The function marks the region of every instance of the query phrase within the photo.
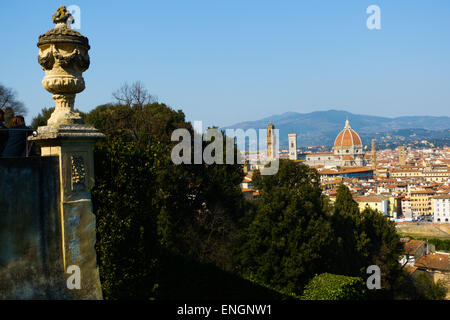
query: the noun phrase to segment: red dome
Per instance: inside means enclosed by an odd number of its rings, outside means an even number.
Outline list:
[[[334,146],[336,147],[349,146],[362,145],[362,142],[358,134],[352,129],[351,128],[349,123],[346,119],[346,124],[344,129],[339,133],[335,140]]]

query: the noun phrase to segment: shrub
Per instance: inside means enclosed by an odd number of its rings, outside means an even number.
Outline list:
[[[365,298],[366,292],[365,284],[362,278],[331,274],[327,273],[323,273],[314,277],[306,286],[302,296],[302,300],[361,300]]]

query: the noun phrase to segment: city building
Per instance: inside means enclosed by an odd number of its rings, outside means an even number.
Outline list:
[[[382,196],[376,195],[370,195],[368,196],[354,196],[353,198],[358,204],[360,211],[362,211],[367,207],[378,211],[384,215],[388,216],[388,199]]]
[[[400,166],[405,166],[406,164],[406,160],[407,156],[406,154],[405,147],[403,146],[399,146],[398,148],[397,146],[398,157],[398,161]]]
[[[275,126],[270,122],[267,128],[267,160],[270,161],[274,160],[276,157],[275,138],[275,131],[274,133]]]
[[[450,221],[450,194],[446,193],[448,194],[437,195],[433,197],[433,207],[434,209],[433,220],[435,223],[448,222]]]
[[[295,133],[290,133],[289,135],[288,133],[289,147],[289,159],[292,160],[296,160],[298,159],[297,152],[297,134]]]
[[[423,189],[421,190],[416,190],[410,191],[411,207],[412,212],[414,216],[425,215],[430,215],[433,213],[432,209],[433,207],[432,198],[435,194],[435,191],[428,189]]]
[[[331,167],[335,166],[340,167],[358,167],[366,165],[362,142],[358,134],[352,129],[348,120],[347,119],[343,130],[337,135],[331,152],[324,152],[307,154],[305,163],[308,165],[313,166],[321,165],[327,167]]]
[[[442,281],[447,288],[447,292],[446,299],[450,299],[450,254],[442,252],[435,252],[423,256],[416,260],[414,266],[420,271],[425,272],[431,277],[434,282]]]
[[[372,139],[371,152],[370,163],[371,167],[375,170],[376,168],[376,154],[375,139]]]

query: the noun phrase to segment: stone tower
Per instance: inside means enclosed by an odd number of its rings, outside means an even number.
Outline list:
[[[85,90],[85,82],[81,74],[89,68],[90,62],[88,52],[90,48],[88,39],[70,27],[69,23],[71,15],[65,7],[61,6],[53,16],[53,22],[56,26],[39,37],[37,45],[39,49],[38,61],[45,73],[42,84],[47,91],[53,94],[52,98],[55,102],[55,109],[45,126],[38,127],[36,137],[30,137],[41,149],[41,155],[58,157],[59,161],[60,181],[60,203],[61,238],[63,274],[67,279],[70,275],[67,270],[72,270],[74,265],[79,268],[81,277],[81,288],[72,290],[70,294],[75,299],[102,299],[102,294],[96,258],[95,244],[96,240],[96,220],[92,208],[90,188],[94,186],[94,168],[93,145],[98,140],[105,136],[92,126],[83,124],[83,120],[78,113],[74,112],[75,95]]]
[[[297,134],[295,133],[290,133],[289,135],[288,133],[289,151],[289,159],[292,160],[297,160]]]
[[[270,161],[274,160],[276,156],[275,147],[275,134],[274,132],[275,126],[270,122],[267,128],[267,160]]]
[[[406,151],[404,146],[398,146],[397,149],[399,161],[399,165],[401,166],[405,166],[406,164]]]
[[[375,139],[372,139],[371,152],[371,167],[374,169],[376,169],[376,163],[377,159],[376,158],[376,154]]]

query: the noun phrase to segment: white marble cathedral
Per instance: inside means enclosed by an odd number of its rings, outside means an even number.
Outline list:
[[[366,165],[362,142],[358,134],[352,129],[348,120],[347,119],[343,130],[337,135],[331,152],[325,152],[306,154],[305,164],[312,166],[316,166],[321,165],[327,167],[357,167]]]

